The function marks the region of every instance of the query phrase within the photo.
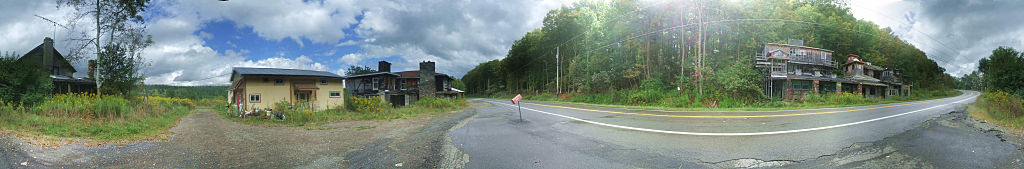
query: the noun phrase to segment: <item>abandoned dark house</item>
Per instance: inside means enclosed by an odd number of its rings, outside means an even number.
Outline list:
[[[789,40],[789,44],[778,44],[768,43],[763,45],[763,50],[754,56],[756,66],[764,76],[764,82],[762,88],[765,95],[773,99],[797,100],[808,94],[845,92],[859,94],[865,97],[875,97],[908,96],[911,85],[903,84],[901,71],[892,69],[886,69],[861,60],[859,55],[848,55],[847,61],[841,65],[833,60],[833,51],[825,49],[803,46],[802,40]],[[839,76],[840,72],[845,72],[844,76]]]
[[[377,72],[358,75],[354,75],[346,77],[345,88],[351,91],[354,97],[367,98],[377,96],[397,107],[410,104],[424,97],[439,97],[449,99],[454,99],[461,96],[462,91],[451,87],[453,78],[448,75],[435,72],[435,62],[428,61],[419,63],[419,70],[406,71],[400,72],[391,72],[391,63],[384,61],[379,61]]]
[[[72,75],[77,71],[68,61],[63,55],[54,48],[53,39],[46,37],[42,43],[18,59],[18,61],[24,64],[31,63],[36,65],[47,72],[50,72],[50,77],[53,81],[54,88],[52,92],[53,94],[76,93],[91,93],[95,92],[95,82],[86,78],[76,78]]]

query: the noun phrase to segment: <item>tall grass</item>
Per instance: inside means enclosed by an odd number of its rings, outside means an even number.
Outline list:
[[[465,99],[460,99],[450,100],[432,97],[426,97],[419,100],[408,106],[400,108],[394,108],[389,104],[377,98],[359,98],[351,97],[346,100],[346,108],[339,107],[332,109],[317,111],[313,111],[301,109],[273,108],[274,112],[278,112],[282,113],[287,117],[283,120],[279,120],[270,118],[256,117],[250,117],[240,118],[234,115],[233,110],[221,109],[222,116],[228,119],[245,123],[258,125],[285,126],[312,126],[347,120],[383,120],[404,119],[418,116],[422,114],[431,114],[445,112],[461,109],[469,105]],[[287,105],[287,101],[283,104]]]
[[[1024,110],[1021,99],[1002,91],[998,91],[994,92],[991,92],[983,96],[983,100],[980,105],[987,108],[989,111],[988,112],[992,117],[1000,119],[1009,119],[1016,118],[1024,116]]]
[[[1000,91],[988,92],[974,102],[969,108],[970,114],[975,117],[981,119],[994,122],[994,123],[1009,127],[1021,132],[1024,132],[1024,106],[1021,99],[1008,93]]]
[[[103,141],[112,141],[142,139],[150,138],[165,132],[169,128],[175,125],[179,119],[190,112],[193,105],[191,100],[183,99],[156,97],[150,97],[150,99],[130,99],[114,96],[100,96],[89,94],[69,94],[65,95],[56,95],[32,106],[19,103],[17,104],[0,101],[0,126],[5,130],[12,130],[31,135],[39,135],[63,137],[80,137]]]
[[[763,98],[757,98],[735,97],[730,94],[717,91],[706,91],[707,94],[698,94],[694,91],[684,90],[680,91],[674,90],[640,89],[612,90],[595,93],[575,93],[558,96],[544,93],[535,95],[524,95],[525,99],[530,100],[566,102],[614,106],[636,107],[660,109],[694,109],[698,110],[711,109],[728,109],[751,110],[774,109],[807,108],[847,106],[887,103],[955,96],[960,93],[954,90],[915,90],[910,97],[868,98],[852,93],[835,93],[806,95],[799,101],[794,102],[788,101],[774,101]],[[510,98],[510,95],[500,95],[505,97],[496,97],[492,94],[491,98]]]

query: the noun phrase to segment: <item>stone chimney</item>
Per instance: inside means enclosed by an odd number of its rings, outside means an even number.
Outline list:
[[[389,62],[385,61],[379,61],[378,64],[378,71],[381,72],[390,72],[390,68],[391,64]]]
[[[419,71],[420,75],[419,76],[420,78],[418,83],[419,95],[421,97],[433,96],[433,94],[436,90],[435,68],[435,63],[430,61],[426,61],[419,64],[420,69]]]
[[[42,59],[41,65],[44,65],[45,68],[51,72],[53,72],[53,65],[56,65],[56,62],[54,58],[54,50],[53,41],[54,40],[49,37],[45,37],[44,39],[42,51],[42,55],[41,59]]]

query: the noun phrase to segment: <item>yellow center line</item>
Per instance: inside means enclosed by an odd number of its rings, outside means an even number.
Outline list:
[[[666,117],[689,118],[748,118],[771,117],[803,116],[808,115],[832,114],[835,113],[848,112],[868,110],[885,108],[903,106],[919,104],[930,103],[940,101],[946,99],[938,99],[936,100],[922,102],[893,105],[878,107],[865,108],[859,109],[845,110],[831,111],[817,112],[805,113],[787,114],[765,115],[753,115],[731,116],[718,116],[696,115],[675,115],[655,114],[633,113],[612,111],[598,110],[578,108],[561,106],[549,105],[538,104],[532,103],[525,103],[528,104],[549,107],[569,109],[587,111],[608,113],[617,114],[635,115],[646,116]]]

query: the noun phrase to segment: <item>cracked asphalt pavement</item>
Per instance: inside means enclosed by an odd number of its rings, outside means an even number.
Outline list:
[[[468,157],[468,162],[456,167],[473,168],[753,168],[766,167],[801,168],[1023,168],[1024,150],[1020,133],[1012,134],[1002,128],[971,118],[964,111],[966,104],[972,103],[979,92],[963,91],[963,95],[947,98],[903,103],[837,108],[800,110],[720,112],[700,111],[655,111],[555,103],[523,101],[521,121],[517,108],[506,100],[476,99],[473,108],[477,114],[448,133],[458,152]]]

